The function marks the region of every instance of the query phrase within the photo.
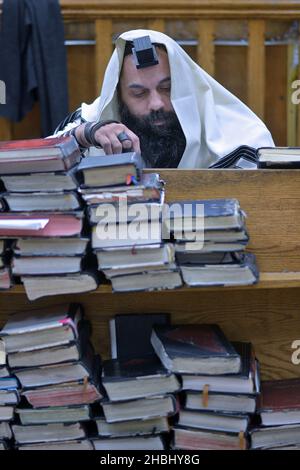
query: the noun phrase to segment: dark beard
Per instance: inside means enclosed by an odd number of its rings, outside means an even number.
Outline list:
[[[121,122],[140,138],[141,154],[147,166],[153,168],[177,168],[185,149],[186,144],[186,140],[180,124],[175,112],[153,111],[148,115],[144,117],[138,117],[132,114],[124,103],[120,103],[120,112]],[[165,121],[162,125],[155,125],[156,120]]]

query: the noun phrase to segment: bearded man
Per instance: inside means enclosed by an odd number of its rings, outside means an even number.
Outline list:
[[[115,154],[131,150],[141,153],[147,167],[158,168],[207,168],[216,163],[223,157],[234,152],[241,146],[248,146],[254,148],[274,145],[271,134],[261,120],[244,104],[198,66],[176,42],[163,33],[147,30],[135,30],[121,34],[116,41],[116,46],[106,70],[100,96],[90,105],[83,103],[80,109],[58,127],[56,134],[73,134],[82,148],[88,148],[92,146],[102,148],[105,154]]]

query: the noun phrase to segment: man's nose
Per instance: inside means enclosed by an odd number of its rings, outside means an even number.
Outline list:
[[[149,111],[157,111],[163,108],[164,108],[164,102],[160,94],[155,90],[156,91],[152,91],[149,98]]]

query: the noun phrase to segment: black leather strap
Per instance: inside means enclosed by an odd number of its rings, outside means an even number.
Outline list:
[[[109,124],[114,123],[120,124],[119,123],[121,122],[114,120],[104,120],[106,121],[90,122],[89,122],[85,125],[84,130],[84,136],[87,142],[91,145],[101,148],[100,144],[96,141],[95,136],[96,131],[102,127]]]

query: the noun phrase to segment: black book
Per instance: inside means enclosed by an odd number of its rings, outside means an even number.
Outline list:
[[[224,169],[228,168],[241,169],[257,169],[257,164],[256,149],[252,147],[246,145],[242,145],[223,157],[219,159],[216,163],[212,164],[209,168],[216,169]]]
[[[111,355],[112,359],[125,360],[147,357],[157,358],[157,357],[150,340],[153,326],[154,324],[165,325],[170,323],[170,314],[166,313],[152,313],[150,314],[132,314],[116,315],[110,322]]]
[[[12,192],[29,193],[37,191],[46,191],[50,192],[71,190],[75,190],[78,185],[75,174],[76,172],[76,166],[66,172],[35,173],[8,175],[3,175],[1,178],[5,187],[8,192]]]
[[[215,324],[186,324],[180,325],[154,326],[151,338],[152,345],[160,359],[166,368],[176,373],[189,373],[213,375],[236,373],[240,373],[241,363],[241,358],[232,345],[228,340],[219,326]]]
[[[132,179],[139,180],[144,163],[140,155],[135,152],[128,152],[128,153],[109,155],[110,156],[88,157],[84,158],[78,166],[77,173],[79,179],[82,187],[99,187],[124,184],[131,184]]]
[[[121,361],[115,359],[109,360],[103,362],[102,383],[106,391],[110,401],[114,401],[132,399],[175,392],[180,389],[180,384],[175,374],[169,372],[163,367],[158,358],[140,358]]]
[[[257,155],[258,164],[259,168],[282,169],[300,168],[300,147],[262,147],[258,148],[256,153]]]

